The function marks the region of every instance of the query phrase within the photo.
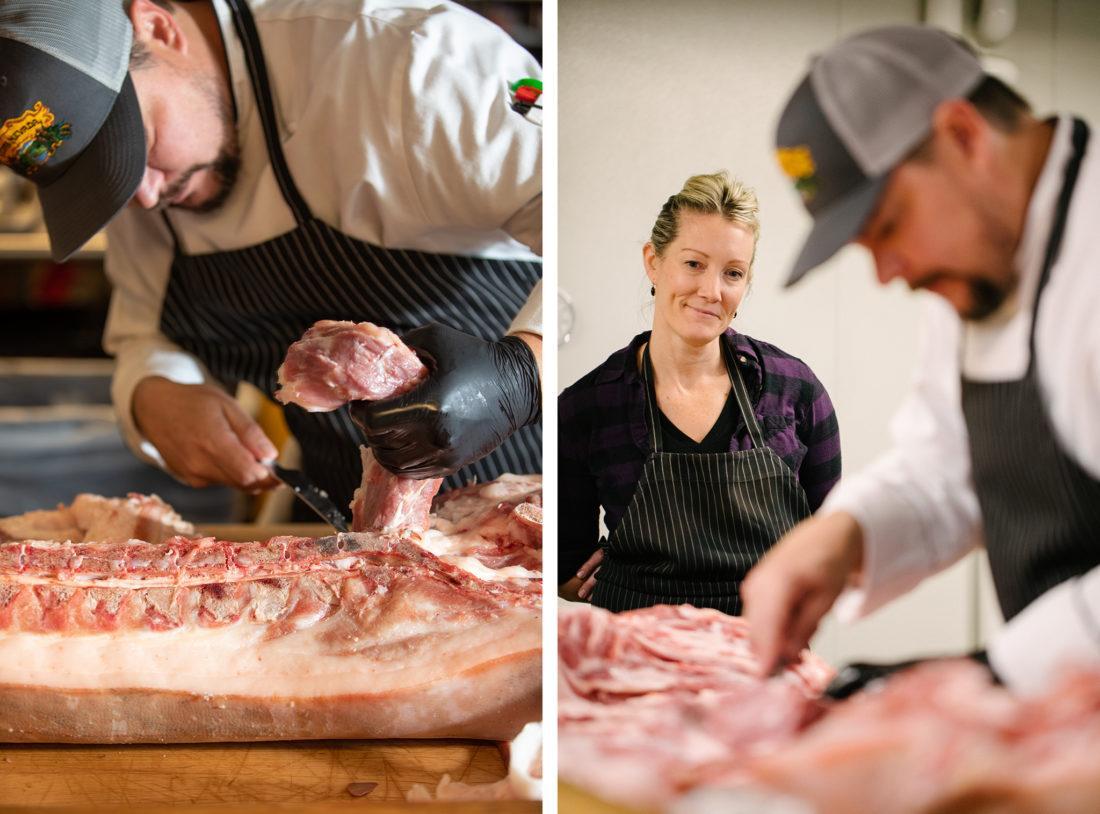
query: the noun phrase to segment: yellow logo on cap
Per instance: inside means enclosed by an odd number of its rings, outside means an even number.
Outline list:
[[[777,149],[777,159],[784,173],[794,181],[795,188],[801,195],[804,201],[808,202],[817,193],[818,183],[816,172],[816,167],[808,146],[800,145],[793,147],[782,147]]]
[[[66,122],[55,124],[55,115],[40,101],[36,101],[33,107],[20,115],[6,120],[0,127],[0,162],[12,168],[24,176],[31,176],[50,159],[63,142],[71,137],[71,125]]]

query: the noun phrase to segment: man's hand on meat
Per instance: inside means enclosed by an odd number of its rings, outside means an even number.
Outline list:
[[[215,386],[203,384],[180,384],[161,377],[149,377],[142,380],[135,389],[132,404],[133,416],[140,431],[157,449],[171,472],[194,488],[223,483],[251,492],[271,488],[278,483],[261,461],[272,460],[277,456],[277,450],[258,425],[233,398]]]
[[[527,333],[489,342],[435,322],[409,332],[401,338],[432,371],[419,387],[389,400],[351,403],[351,416],[364,430],[367,442],[380,464],[395,474],[416,479],[447,476],[488,454],[519,428],[538,421],[541,413],[541,388],[540,375],[541,337]]]
[[[748,574],[741,589],[745,617],[749,624],[751,645],[763,675],[770,675],[777,667],[796,661],[816,630],[820,621],[842,591],[862,567],[862,531],[852,515],[839,511],[809,519],[799,524],[780,540]]]

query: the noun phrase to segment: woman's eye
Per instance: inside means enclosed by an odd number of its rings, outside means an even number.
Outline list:
[[[685,262],[687,266],[692,269],[698,269],[702,267],[702,262],[695,260],[689,260]]]
[[[726,276],[730,279],[735,280],[739,280],[745,276],[745,272],[740,269],[735,268],[726,270]]]

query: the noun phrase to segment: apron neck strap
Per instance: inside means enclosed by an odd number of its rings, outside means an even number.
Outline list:
[[[1034,367],[1035,353],[1035,330],[1040,300],[1052,268],[1058,258],[1063,240],[1071,200],[1089,139],[1090,132],[1086,123],[1076,117],[1073,121],[1072,140],[1072,154],[1065,166],[1062,187],[1058,197],[1043,262],[1040,279],[1036,291],[1029,336],[1029,368]]]
[[[295,185],[281,147],[274,105],[260,38],[246,0],[226,0],[232,12],[233,22],[242,46],[271,164],[284,199],[291,210],[298,225],[303,226],[312,219],[311,211]]]
[[[754,411],[743,377],[732,350],[722,336],[718,340],[722,355],[725,362],[733,391],[754,448],[764,449],[763,433]],[[643,350],[642,359],[642,375],[646,391],[649,422],[650,445],[654,453],[662,453],[660,414],[655,391],[655,379],[650,354],[650,342],[647,342]]]

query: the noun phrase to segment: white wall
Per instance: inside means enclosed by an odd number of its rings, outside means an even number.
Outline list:
[[[784,101],[803,73],[810,55],[849,33],[872,25],[917,22],[923,5],[915,0],[835,0],[826,3],[785,0],[559,0],[559,281],[576,309],[571,341],[559,349],[559,382],[563,387],[576,380],[650,323],[649,295],[640,260],[641,248],[663,201],[691,174],[725,168],[756,188],[761,204],[762,234],[757,256],[754,288],[735,322],[736,329],[772,342],[807,361],[827,387],[838,410],[846,473],[859,469],[887,444],[887,421],[905,391],[915,356],[917,298],[902,289],[878,287],[870,261],[857,249],[846,249],[790,292],[779,286],[810,223],[772,156],[774,126]],[[1016,32],[990,52],[1011,61],[1019,73],[1016,85],[1041,113],[1069,109],[1100,127],[1100,4],[1091,0],[1021,0]],[[884,658],[973,647],[980,613],[973,595],[979,568],[969,559],[889,608],[850,628],[827,624],[814,642],[829,659]]]

